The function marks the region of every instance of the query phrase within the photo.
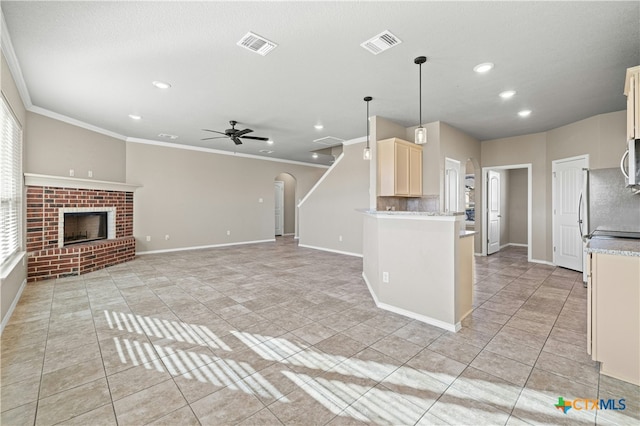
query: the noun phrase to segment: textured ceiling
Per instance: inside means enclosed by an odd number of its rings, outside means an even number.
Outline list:
[[[161,141],[160,132],[179,136],[175,143],[260,155],[260,148],[276,151],[269,157],[328,164],[332,157],[324,155],[312,160],[311,151],[323,148],[312,140],[330,136],[347,140],[366,135],[364,96],[372,96],[371,115],[381,115],[408,127],[418,125],[418,68],[412,59],[423,54],[429,58],[423,69],[423,122],[444,121],[479,139],[484,140],[549,130],[584,118],[626,108],[623,91],[625,68],[640,64],[640,2],[266,2],[16,2],[3,0],[1,5],[10,37],[33,105],[127,137]],[[238,120],[238,128],[252,127],[253,135],[273,138],[275,145],[250,140],[238,147],[228,140],[200,141],[212,135],[200,129],[227,129],[229,120]],[[391,30],[403,43],[374,57],[359,44],[385,30]],[[250,30],[280,45],[265,57],[235,45]],[[495,62],[494,70],[481,76],[471,69],[482,62]],[[508,88],[518,91],[514,98],[504,102],[497,94]],[[168,81],[173,88],[162,91],[151,85],[154,80]],[[533,111],[529,118],[521,119],[516,113],[525,108]],[[144,116],[139,122],[127,118],[130,112]],[[324,130],[314,130],[316,123],[323,123]]]

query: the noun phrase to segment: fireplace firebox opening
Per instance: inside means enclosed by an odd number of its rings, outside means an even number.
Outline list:
[[[74,212],[72,213],[64,213],[64,245],[84,243],[108,238],[107,227],[107,212]]]

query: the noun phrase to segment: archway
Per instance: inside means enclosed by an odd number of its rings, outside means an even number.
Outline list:
[[[297,181],[295,177],[289,173],[283,172],[274,177],[274,222],[275,224],[274,235],[281,236],[295,235],[297,227],[296,192]],[[282,192],[280,196],[278,193],[280,186]]]

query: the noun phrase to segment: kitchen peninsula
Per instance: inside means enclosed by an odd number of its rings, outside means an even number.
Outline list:
[[[471,312],[473,289],[473,232],[465,231],[465,217],[463,213],[456,214],[431,212],[365,210],[364,219],[363,276],[378,307],[404,315],[454,332],[460,329],[462,319]]]

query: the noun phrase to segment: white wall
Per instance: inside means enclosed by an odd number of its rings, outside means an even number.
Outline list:
[[[528,244],[528,230],[527,225],[528,203],[528,174],[527,169],[522,168],[520,169],[511,169],[507,171],[509,181],[507,198],[508,210],[509,244],[515,244],[524,245]]]
[[[296,226],[296,181],[294,177],[287,173],[281,173],[276,176],[275,181],[280,181],[284,182],[284,201],[283,199],[284,206],[283,210],[284,218],[284,234],[295,234]]]
[[[343,156],[329,171],[322,181],[302,204],[299,211],[299,217],[300,245],[353,254],[362,256],[363,232],[363,215],[355,210],[368,208],[369,190],[369,168],[372,162],[364,160],[362,154],[366,143],[358,143],[344,146]]]
[[[28,123],[29,131],[25,141],[25,172],[57,176],[70,176],[69,170],[74,169],[74,177],[88,179],[88,171],[92,172],[91,179],[118,182],[125,182],[126,176],[126,153],[124,140],[118,139],[98,133],[29,111],[28,116]]]
[[[617,167],[625,149],[624,140],[626,111],[620,111],[599,115],[546,132],[486,141],[481,142],[481,167],[504,166],[519,164],[532,164],[532,241],[530,241],[533,260],[552,262],[552,253],[551,164],[553,160],[587,154],[589,155],[591,169]]]
[[[199,150],[179,149],[166,144],[160,145],[128,142],[126,146],[127,158],[127,182],[143,185],[134,194],[134,231],[137,252],[184,249],[188,248],[269,240],[274,240],[274,179],[279,173],[286,172],[296,178],[296,193],[305,194],[327,169],[325,168],[233,156]],[[147,236],[151,236],[151,241],[146,241]]]
[[[22,286],[26,281],[27,274],[26,257],[22,260],[4,265],[0,269],[0,314],[2,329],[6,325],[12,308],[17,302]],[[2,95],[5,97],[17,120],[23,128],[23,138],[27,135],[26,122],[26,109],[20,97],[3,53],[1,56],[0,78]],[[21,248],[24,252],[26,245],[25,232],[22,232]],[[22,220],[23,226],[26,222],[25,213],[26,209],[23,208]],[[24,168],[24,154],[23,156],[23,170]],[[24,256],[23,252],[20,256]]]

